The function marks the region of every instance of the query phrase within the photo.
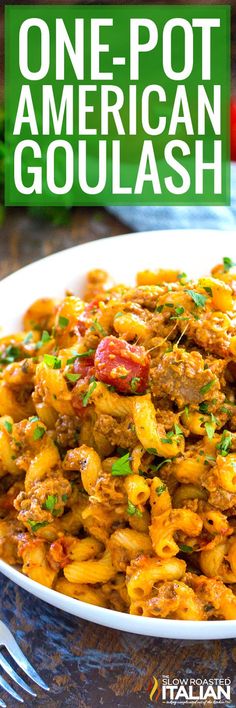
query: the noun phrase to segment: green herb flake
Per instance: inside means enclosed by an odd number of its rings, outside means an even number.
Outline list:
[[[225,257],[223,258],[224,272],[228,272],[232,267],[236,265],[231,258],[227,257]]]
[[[158,496],[162,496],[160,495],[165,491],[166,491],[167,488],[165,484],[161,484],[163,485],[159,485],[156,489],[157,490],[155,490]]]
[[[31,520],[27,520],[29,521],[27,522],[31,528],[32,532],[36,532],[41,528],[49,524],[48,523],[47,521],[40,522],[36,522]]]
[[[125,313],[120,311],[116,313],[114,317],[114,320],[124,315],[124,314]]]
[[[179,547],[180,551],[184,553],[192,553],[194,549],[191,546],[183,544],[180,544]]]
[[[91,379],[89,388],[85,395],[83,396],[82,403],[83,407],[86,407],[91,396],[97,385],[97,383],[95,380]]]
[[[221,438],[221,442],[217,443],[216,447],[219,451],[219,454],[224,457],[227,456],[231,448],[232,442],[232,436],[231,432],[225,430],[222,435]]]
[[[46,431],[44,430],[46,429],[41,426],[37,426],[34,430],[33,435],[33,440],[36,441],[42,438],[44,435]]]
[[[208,409],[209,403],[207,402],[203,402],[199,404],[199,410],[201,413],[206,414],[208,413]]]
[[[71,373],[67,372],[69,373],[66,373],[66,377],[68,380],[68,381],[72,382],[72,383],[77,381],[77,380],[81,378],[81,374]]]
[[[8,433],[11,434],[12,432],[13,424],[8,421],[4,421],[4,426]]]
[[[44,361],[47,365],[49,368],[56,369],[60,369],[61,367],[61,360],[56,356],[48,354],[44,354]]]
[[[211,298],[213,296],[212,289],[212,288],[207,286],[205,287],[204,288],[204,289]]]
[[[173,461],[171,460],[172,459],[166,458],[165,459],[161,461],[158,465],[152,465],[151,468],[156,471],[157,471],[165,464],[170,463]]]
[[[177,316],[179,316],[183,314],[185,310],[185,308],[181,306],[176,306],[175,308],[175,312]]]
[[[147,448],[146,450],[148,453],[153,455],[157,455],[157,450],[154,448]]]
[[[67,360],[66,364],[69,365],[73,364],[77,359],[90,357],[91,356],[94,354],[95,350],[91,348],[86,351],[81,353],[75,353],[72,357]]]
[[[93,321],[93,324],[90,329],[92,331],[96,331],[103,336],[106,336],[106,333],[104,329],[100,323],[98,321],[96,317]]]
[[[131,379],[130,386],[131,390],[134,394],[136,392],[138,385],[140,382],[140,377],[134,377]]]
[[[62,497],[63,504],[64,503],[66,503],[68,499],[68,495],[67,494],[63,494]]]
[[[47,510],[51,512],[53,515],[54,511],[54,510],[58,500],[57,495],[48,495],[42,508]]]
[[[189,414],[189,406],[185,406],[184,411],[186,417],[188,418]]]
[[[128,500],[128,504],[127,509],[128,514],[132,516],[133,515],[135,515],[139,517],[140,518],[142,518],[142,513],[133,503]]]
[[[24,339],[23,342],[24,345],[28,344],[32,339],[33,335],[33,333],[31,332],[29,332]]]
[[[214,462],[216,462],[216,458],[210,455],[206,455],[205,457],[205,461],[204,464],[212,462],[216,463]]]
[[[35,347],[37,349],[39,349],[45,344],[51,340],[51,337],[47,330],[43,330],[41,338],[36,344]]]
[[[126,476],[132,474],[132,470],[130,466],[130,455],[128,452],[113,463],[112,468],[112,476]]]
[[[12,345],[10,345],[5,349],[5,354],[1,353],[0,356],[0,363],[7,364],[12,363],[17,360],[20,356],[20,352],[19,348]]]
[[[207,393],[215,383],[215,379],[214,379],[210,381],[206,383],[206,384],[201,387],[199,391],[200,395],[205,395],[205,393]]]
[[[185,291],[192,299],[197,307],[204,307],[207,299],[207,297],[201,294],[200,294],[193,290],[186,289],[186,291]]]
[[[174,435],[174,431],[168,431],[166,434],[166,438],[161,438],[161,442],[163,442],[163,444],[167,444],[172,442],[172,439]],[[182,430],[181,433],[182,435]]]
[[[176,424],[174,424],[175,434],[176,435],[178,436],[181,435],[183,436],[183,432],[181,428]]]
[[[69,323],[69,319],[65,317],[61,316],[59,316],[58,323],[59,327],[61,328],[65,328],[67,327]]]
[[[163,311],[164,305],[158,305],[160,306],[156,306],[155,311],[156,312],[161,313]]]
[[[180,281],[187,278],[188,277],[186,273],[185,272],[181,272],[183,273],[179,273],[177,276],[177,279]]]
[[[227,414],[229,417],[232,416],[232,411],[230,409],[223,405],[223,406],[220,407],[220,412]]]
[[[214,421],[206,421],[204,424],[205,429],[207,434],[208,439],[210,440],[212,439],[214,435],[215,429]]]

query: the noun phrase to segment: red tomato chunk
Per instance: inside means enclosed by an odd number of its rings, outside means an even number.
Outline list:
[[[111,336],[106,336],[100,343],[97,348],[95,356],[95,375],[98,380],[111,385],[119,392],[129,394],[136,393],[140,394],[145,392],[147,387],[148,381],[150,360],[148,355],[143,346],[132,345],[124,340]]]

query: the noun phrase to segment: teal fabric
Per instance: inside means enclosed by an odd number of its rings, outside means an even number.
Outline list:
[[[135,231],[141,231],[161,229],[173,229],[180,228],[184,229],[201,228],[225,230],[231,230],[236,229],[236,163],[232,163],[231,168],[231,202],[230,206],[221,207],[197,206],[184,207],[152,206],[128,206],[108,207],[109,211]]]

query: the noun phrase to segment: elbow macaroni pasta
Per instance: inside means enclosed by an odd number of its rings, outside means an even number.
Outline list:
[[[236,406],[235,393],[236,373],[235,276],[218,264],[209,276],[190,282],[186,274],[168,270],[138,272],[136,287],[114,286],[105,272],[97,269],[89,273],[84,300],[71,294],[60,300],[41,298],[29,308],[23,320],[24,332],[0,339],[0,556],[9,563],[16,565],[33,580],[80,601],[141,616],[188,620],[236,619],[236,596],[231,588],[236,581]]]

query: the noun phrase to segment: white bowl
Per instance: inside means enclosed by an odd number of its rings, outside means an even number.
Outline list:
[[[130,284],[134,283],[136,271],[147,268],[167,267],[182,270],[192,277],[208,273],[210,269],[226,255],[236,261],[236,234],[229,231],[225,232],[205,230],[181,231],[176,230],[138,233],[103,239],[57,253],[18,271],[0,282],[0,300],[2,304],[0,317],[1,335],[13,332],[20,328],[22,315],[28,306],[34,299],[44,296],[63,296],[66,288],[81,295],[86,274],[89,269],[99,267],[109,271],[116,281]],[[201,622],[148,618],[125,614],[91,605],[69,597],[47,588],[25,576],[17,570],[0,560],[0,571],[17,584],[48,603],[74,615],[112,628],[145,635],[181,639],[202,639],[231,638],[236,636],[236,620],[224,621]]]

